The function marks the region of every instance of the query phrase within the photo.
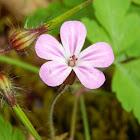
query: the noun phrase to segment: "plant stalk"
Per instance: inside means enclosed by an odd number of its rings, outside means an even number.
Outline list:
[[[60,88],[60,89],[57,94],[57,95],[54,100],[51,107],[50,111],[49,120],[49,124],[50,130],[51,140],[55,140],[55,130],[53,124],[53,117],[54,107],[56,103],[59,98],[63,93],[66,87],[66,85],[62,85]]]
[[[91,2],[94,0],[89,0],[75,7],[61,15],[50,21],[50,23],[52,23],[49,27],[49,29],[53,27],[63,21],[67,18],[74,14],[83,8]]]
[[[26,63],[16,59],[7,57],[8,56],[0,55],[0,62],[8,63],[9,64],[20,67],[27,70],[35,73],[39,73],[39,68],[30,64]]]
[[[41,140],[40,136],[39,135],[32,124],[27,117],[23,111],[17,103],[16,105],[15,105],[12,107],[14,111],[18,117],[22,122],[30,133],[33,135],[36,140]]]
[[[11,46],[8,46],[0,50],[0,53],[3,53],[13,49]]]
[[[70,136],[70,140],[74,140],[75,131],[76,121],[76,115],[77,111],[78,99],[80,99],[76,96],[75,95],[74,102],[72,115],[71,124]]]
[[[84,127],[85,136],[85,140],[90,140],[90,137],[89,128],[87,116],[85,103],[83,95],[81,95],[80,98],[80,104],[81,108],[82,116]]]
[[[46,26],[45,24],[44,28],[45,26],[48,32],[48,28],[50,31],[52,28],[53,27],[64,20],[69,17],[83,8],[88,4],[93,1],[91,0],[89,0],[75,7],[63,14],[57,17],[49,22],[45,22]],[[15,48],[12,43],[11,45],[4,48],[0,50],[0,53],[3,53],[13,49],[14,48]],[[28,47],[29,49],[29,46],[27,46],[23,48],[27,48]],[[22,49],[19,51],[24,51]],[[48,23],[50,23],[49,27],[48,24]],[[45,32],[40,33],[42,34]],[[15,35],[14,38],[15,40]],[[24,41],[23,43],[25,43]],[[41,28],[41,25],[40,26]],[[16,50],[17,52],[17,49]]]

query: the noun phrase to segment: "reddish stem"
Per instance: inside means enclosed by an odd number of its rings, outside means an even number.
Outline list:
[[[11,46],[7,46],[7,47],[0,50],[0,53],[3,53],[13,49]]]

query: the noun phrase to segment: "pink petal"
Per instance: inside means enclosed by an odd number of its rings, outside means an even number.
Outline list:
[[[41,79],[45,82],[44,83],[48,85],[49,86],[58,86],[64,82],[67,77],[70,73],[72,69],[72,68],[67,66],[66,64],[61,62],[61,63],[57,61],[50,61],[45,63],[41,66],[39,74]]]
[[[96,43],[90,46],[86,49],[80,53],[79,57],[80,61],[88,61],[93,65],[91,66],[98,67],[106,67],[110,66],[113,62],[114,60],[114,56],[113,51],[111,47],[108,43],[103,42],[100,42]]]
[[[85,65],[81,64],[78,66],[73,68],[74,71],[82,84],[87,88],[92,89],[96,89],[100,87],[104,84],[105,80],[105,77],[103,73],[97,69],[93,68],[92,66],[87,63],[83,64]]]
[[[37,41],[35,45],[35,50],[38,56],[44,59],[49,60],[57,60],[64,59],[64,48],[62,46],[55,38],[48,34],[44,34],[40,36]]]
[[[66,52],[68,57],[74,55],[76,55],[77,56],[81,50],[84,44],[86,36],[87,30],[86,32],[86,28],[84,24],[78,21],[68,21],[64,23],[63,24],[61,27],[60,32],[61,40]]]

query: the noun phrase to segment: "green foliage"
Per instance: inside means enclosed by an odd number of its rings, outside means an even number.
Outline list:
[[[133,4],[132,3],[129,9],[130,12],[133,12],[139,15],[140,17],[140,6]]]
[[[133,111],[135,116],[139,121],[140,123],[140,112],[139,108],[140,104],[139,105],[140,95],[140,73],[139,75],[140,67],[140,60],[137,60],[129,62],[122,64],[120,62],[128,59],[129,58],[140,57],[140,17],[139,15],[140,7],[132,5],[131,6],[130,0],[116,0],[118,1],[111,0],[105,1],[107,0],[94,0],[93,5],[95,12],[96,20],[85,18],[82,19],[83,23],[86,25],[88,33],[87,32],[87,37],[89,41],[93,43],[98,42],[104,41],[109,43],[112,47],[115,55],[115,62],[116,70],[113,78],[112,85],[112,90],[116,92],[117,96],[117,99],[121,102],[124,109],[128,111]]]
[[[71,0],[63,0],[63,1],[65,5],[65,6],[70,7],[70,8],[76,6],[74,5],[79,5],[81,3],[85,2],[85,0],[77,0],[79,1]]]
[[[30,15],[26,18],[25,23],[28,21],[27,27],[29,28],[36,27],[37,27],[43,23],[46,19],[46,18],[50,16],[49,20],[53,19],[58,16],[67,11],[68,9],[64,7],[64,5],[62,3],[58,2],[53,2],[52,4],[51,2],[48,8],[41,8],[37,9],[35,13],[31,15]]]
[[[140,0],[132,0],[135,4],[139,4],[140,6]]]
[[[130,15],[126,16],[122,24],[121,26],[120,24],[120,33],[117,35],[119,36],[117,41],[118,41],[117,53],[118,55],[122,52],[125,53],[130,47],[140,36],[140,18],[135,14],[128,14]],[[121,40],[120,38],[121,36]]]
[[[131,58],[136,57],[140,57],[140,38],[139,40],[140,36],[140,34],[136,41],[132,44],[130,46],[127,51],[128,58],[129,57],[133,57]],[[134,13],[138,15],[137,18],[140,18],[140,6],[139,6],[132,4],[130,7],[129,12]],[[140,27],[139,25],[138,30]]]
[[[2,116],[0,116],[0,140],[25,140],[25,138],[23,134],[22,134],[20,130],[17,129],[13,131],[11,124],[9,122],[5,122]]]
[[[22,134],[20,130],[16,129],[13,134],[12,139],[13,140],[25,140],[25,136]],[[10,140],[9,138],[8,140]]]
[[[112,85],[112,89],[117,93],[117,97],[120,102],[121,102],[124,109],[128,111],[132,111],[133,109],[134,114],[137,118],[140,124],[140,108],[139,110],[140,104],[140,73],[139,75],[140,69],[140,60],[134,60],[136,61],[132,61],[125,64],[117,64],[116,66],[116,70],[113,78]]]
[[[131,61],[133,62],[127,62],[127,58],[128,59],[133,58],[139,58],[140,56],[140,6],[132,4],[130,0],[94,0],[92,4],[93,7],[90,5],[66,20],[81,20],[86,25],[87,31],[87,36],[88,40],[92,43],[101,42],[101,41],[108,42],[112,46],[115,56],[115,61],[114,65],[116,66],[116,71],[115,71],[112,83],[112,90],[116,92],[118,100],[122,103],[123,108],[128,111],[133,111],[140,123],[140,117],[139,104],[138,100],[140,100],[140,77],[138,73],[140,71],[140,67],[138,66],[139,60]],[[37,10],[34,14],[29,16],[29,20],[28,27],[35,26],[35,27],[41,24],[49,15],[53,15],[50,20],[56,17],[66,11],[83,2],[85,0],[73,1],[65,0],[62,2],[54,2],[50,4],[48,8],[42,8]],[[59,32],[59,27],[53,35]],[[133,2],[138,3],[139,0],[133,0]],[[128,63],[121,64],[122,61],[126,62]],[[60,27],[60,25],[57,26]]]
[[[140,57],[140,40],[139,39],[135,41],[130,47],[127,51],[127,56],[129,57],[133,57],[131,58],[135,57],[133,58],[138,57]],[[140,36],[139,37],[140,39]]]
[[[106,42],[111,43],[111,42],[106,32],[103,28],[103,27],[98,24],[95,20],[92,20],[88,18],[83,18],[82,21],[86,26],[88,33],[87,34],[87,38],[88,38],[90,42],[94,43],[104,41],[102,42]]]
[[[114,39],[117,35],[117,30],[119,26],[120,28],[120,24],[124,17],[129,7],[130,3],[130,1],[128,0],[116,0],[118,1],[111,0],[105,1],[107,0],[95,0],[93,4],[94,10],[95,8],[95,13],[96,17],[100,23],[106,30],[109,34],[112,39]]]
[[[46,18],[50,16],[51,17],[47,20],[49,21],[55,18],[71,9],[76,6],[86,1],[84,0],[75,1],[73,0],[74,2],[67,0],[65,0],[61,2],[54,2],[50,3],[50,5],[46,8],[41,8],[37,9],[35,13],[30,15],[25,19],[24,24],[28,23],[27,24],[28,29],[29,28],[33,28],[37,27],[42,24],[45,20]],[[64,21],[69,20],[79,20],[83,17],[87,17],[87,14],[91,19],[91,14],[89,13],[93,13],[93,9],[91,5],[89,5],[87,6]],[[58,24],[56,29],[48,33],[55,35],[59,33],[59,28],[62,23],[61,23],[59,24]]]
[[[83,18],[82,20],[85,24],[87,28],[88,32],[88,34],[87,36],[89,40],[93,43],[94,43],[97,41],[104,41],[110,43],[114,51],[116,57],[116,60],[120,58],[117,58],[117,56],[121,55],[122,53],[126,53],[127,49],[139,38],[140,34],[140,20],[139,16],[135,13],[131,13],[127,14],[128,9],[130,5],[130,1],[128,0],[121,1],[121,0],[116,1],[110,0],[109,1],[103,0],[96,0],[93,2],[93,6],[95,10],[95,15],[98,21],[87,19],[89,18]]]

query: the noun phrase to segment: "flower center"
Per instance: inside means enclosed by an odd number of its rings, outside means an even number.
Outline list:
[[[77,60],[78,60],[75,56],[74,54],[73,57],[72,55],[68,61],[68,66],[74,67]]]

